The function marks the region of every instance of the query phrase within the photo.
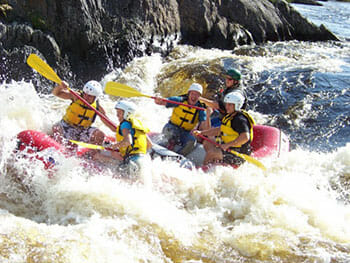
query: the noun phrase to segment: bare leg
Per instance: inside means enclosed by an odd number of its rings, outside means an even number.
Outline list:
[[[213,144],[205,140],[204,139],[202,143],[205,150],[207,152],[212,148]]]
[[[210,163],[214,163],[218,161],[221,161],[223,158],[222,152],[220,148],[215,147],[215,145],[211,144],[207,144],[204,146],[206,150],[206,155],[203,162],[203,165],[206,165]]]

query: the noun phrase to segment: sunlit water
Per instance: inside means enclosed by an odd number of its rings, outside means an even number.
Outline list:
[[[15,135],[22,130],[29,129],[49,132],[53,123],[60,119],[69,103],[50,95],[38,94],[31,83],[15,82],[0,85],[0,141],[2,146],[0,153],[0,262],[302,262],[350,262],[350,196],[349,90],[350,46],[348,42],[336,43],[309,43],[293,41],[286,43],[270,43],[262,46],[242,48],[234,54],[230,51],[208,50],[179,46],[166,61],[157,55],[136,59],[123,71],[118,70],[105,76],[101,83],[113,80],[125,83],[147,94],[175,95],[179,92],[183,83],[182,75],[192,70],[196,78],[201,76],[197,68],[215,74],[218,66],[228,63],[236,66],[242,71],[250,102],[249,110],[259,123],[281,128],[290,138],[292,150],[277,159],[268,158],[261,160],[268,169],[266,173],[249,163],[235,170],[219,167],[206,172],[182,168],[174,161],[145,160],[139,178],[123,179],[111,168],[93,169],[87,168],[75,157],[67,158],[55,152],[43,153],[54,156],[57,164],[52,175],[41,163],[13,156],[12,149],[16,146]],[[132,98],[138,105],[137,115],[154,131],[160,131],[172,112],[155,104],[150,98]],[[117,98],[106,95],[100,100],[111,120],[117,124],[114,107]],[[112,135],[99,119],[96,125],[108,134]]]
[[[308,19],[314,23],[319,26],[319,25],[324,24],[328,28],[334,33],[340,37],[346,39],[350,40],[350,30],[349,26],[350,22],[350,6],[348,2],[339,2],[331,1],[323,2],[322,0],[322,6],[303,5],[293,4],[293,7],[297,9],[301,14],[305,15]]]

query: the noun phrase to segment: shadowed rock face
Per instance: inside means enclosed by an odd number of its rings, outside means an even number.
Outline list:
[[[97,0],[0,0],[0,55],[11,66],[15,61],[24,62],[27,55],[35,50],[43,55],[51,65],[64,75],[65,69],[69,68],[83,80],[94,78],[98,79],[113,67],[122,67],[135,57],[154,52],[161,52],[164,56],[171,50],[175,42],[179,42],[209,48],[233,49],[240,45],[269,41],[288,40],[294,39],[315,41],[322,40],[337,40],[335,36],[324,27],[317,27],[310,23],[284,1],[277,1],[275,5],[266,0],[125,0],[121,1]],[[11,68],[0,67],[0,79],[11,78]],[[7,78],[3,77],[6,72]]]

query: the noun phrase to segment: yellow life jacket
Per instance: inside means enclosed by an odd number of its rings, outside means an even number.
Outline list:
[[[199,112],[200,110],[181,105],[180,105],[176,107],[175,107],[172,113],[170,120],[171,123],[182,128],[187,131],[191,130],[198,124],[199,120]],[[199,104],[201,108],[206,106],[202,103],[198,103],[195,105]],[[187,100],[186,100],[182,103],[187,104],[188,104]]]
[[[222,120],[222,123],[220,127],[221,141],[224,143],[228,143],[235,140],[239,135],[239,133],[233,129],[231,123],[232,119],[237,115],[233,116],[230,114],[226,114]],[[242,114],[248,119],[250,126],[250,143],[253,139],[253,126],[255,125],[255,121],[254,120],[246,111],[242,110],[236,113],[238,114]],[[242,145],[238,146],[236,147],[241,147]]]
[[[96,118],[96,114],[93,110],[89,109],[87,105],[85,103],[78,99],[70,104],[70,105],[67,109],[65,115],[63,116],[63,120],[67,123],[74,126],[78,126],[85,127],[85,128],[90,127],[95,120]],[[98,103],[96,99],[92,104],[90,104],[92,107],[98,110]]]
[[[121,124],[125,121],[130,123],[131,127],[134,131],[134,135],[132,137],[132,144],[127,147],[123,147],[119,148],[120,154],[124,157],[135,154],[146,154],[147,150],[147,139],[146,135],[150,130],[146,127],[137,119],[131,117],[127,120],[125,120],[117,127],[116,132],[116,138],[117,142],[123,141],[124,137],[121,130],[120,129]]]

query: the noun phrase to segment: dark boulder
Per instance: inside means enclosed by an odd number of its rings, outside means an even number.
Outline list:
[[[169,53],[177,42],[210,48],[233,49],[241,45],[271,41],[280,41],[293,39],[314,41],[323,40],[338,40],[335,36],[324,27],[318,27],[310,23],[285,1],[280,0],[273,4],[267,0],[127,0],[119,1],[97,0],[0,0],[0,59],[7,60],[10,52],[14,58],[16,50],[29,46],[44,56],[48,61],[62,76],[66,77],[64,70],[69,69],[83,81],[93,78],[99,79],[108,71],[117,67],[123,67],[135,57],[158,52],[165,56]],[[18,52],[19,56],[18,60],[22,60],[23,52]],[[0,73],[0,79],[4,79],[4,69]]]

